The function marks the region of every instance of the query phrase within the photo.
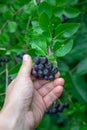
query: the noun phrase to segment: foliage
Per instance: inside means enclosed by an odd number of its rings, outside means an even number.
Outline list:
[[[87,4],[86,0],[83,1],[79,0],[24,0],[26,1],[20,0],[3,0],[0,4],[0,57],[7,57],[10,59],[8,64],[2,63],[0,67],[0,107],[2,107],[4,101],[5,85],[5,71],[8,66],[9,74],[9,81],[11,81],[16,75],[18,71],[21,64],[21,60],[16,56],[22,53],[26,53],[30,54],[33,59],[37,55],[41,56],[45,56],[54,63],[56,59],[58,63],[59,71],[61,72],[61,76],[65,78],[64,92],[62,96],[62,102],[69,100],[70,104],[70,108],[61,113],[54,115],[45,115],[41,123],[37,129],[40,130],[46,129],[45,130],[51,129],[49,130],[55,130],[59,128],[61,130],[83,130],[87,129],[87,120],[86,115],[87,111],[86,107],[87,101],[87,85],[86,81],[87,77],[87,18],[86,20],[87,14]],[[63,20],[65,16],[67,19]]]

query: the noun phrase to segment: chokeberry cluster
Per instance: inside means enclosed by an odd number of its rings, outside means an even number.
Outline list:
[[[63,112],[65,108],[68,108],[69,106],[69,104],[67,102],[63,104],[58,103],[55,107],[51,107],[47,109],[46,109],[45,113],[50,114],[55,114],[59,112]]]
[[[35,63],[31,72],[31,73],[35,78],[47,80],[54,80],[55,79],[55,75],[58,71],[58,68],[52,65],[54,64],[49,61],[48,60],[46,57],[37,57],[34,59],[34,63]]]
[[[8,57],[0,57],[0,63],[8,63],[9,61]]]

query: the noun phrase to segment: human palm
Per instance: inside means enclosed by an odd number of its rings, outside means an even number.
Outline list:
[[[11,117],[14,123],[13,123],[14,128],[11,129],[14,130],[31,130],[35,128],[39,123],[40,122],[47,107],[49,107],[50,104],[61,95],[63,89],[62,87],[64,83],[64,80],[61,78],[59,78],[59,73],[56,74],[55,79],[54,81],[38,80],[33,81],[31,77],[31,70],[32,66],[30,57],[28,55],[28,60],[23,61],[23,63],[16,78],[13,80],[7,89],[6,93],[6,97],[4,105],[5,112],[5,114],[8,108],[9,110],[8,114],[10,119],[10,117]],[[15,115],[14,113],[15,111]],[[16,125],[15,123],[16,121]]]
[[[63,86],[64,82],[65,81],[61,78],[57,78],[59,77],[59,73],[56,74],[56,79],[54,81],[36,80],[33,84],[34,91],[34,95],[31,106],[31,111],[30,109],[29,113],[32,112],[33,117],[30,118],[33,118],[35,124],[38,125],[38,124],[42,118],[45,110],[46,110],[47,106],[48,108],[52,102],[60,96],[62,92],[62,87],[60,86]]]

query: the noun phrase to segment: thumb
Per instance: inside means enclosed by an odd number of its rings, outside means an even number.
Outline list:
[[[19,71],[18,76],[23,76],[27,77],[28,75],[28,78],[31,74],[32,62],[32,61],[31,57],[29,55],[25,54],[23,57],[23,60],[22,65]]]

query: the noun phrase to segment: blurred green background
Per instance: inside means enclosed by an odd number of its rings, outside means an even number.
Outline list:
[[[19,55],[24,52],[25,52],[29,53],[32,57],[33,59],[36,55],[40,55],[36,52],[37,47],[35,46],[31,46],[31,43],[29,43],[32,39],[36,40],[36,44],[44,50],[45,50],[45,44],[42,46],[41,42],[40,42],[40,46],[37,42],[39,41],[43,41],[43,39],[46,39],[47,47],[52,43],[52,47],[53,45],[54,32],[56,27],[62,20],[62,24],[69,23],[80,23],[80,27],[76,34],[72,36],[73,40],[74,40],[73,47],[68,46],[64,51],[67,52],[66,55],[57,57],[56,56],[55,54],[54,58],[56,58],[58,62],[59,72],[60,70],[61,75],[65,80],[64,91],[62,95],[61,100],[63,102],[69,102],[69,108],[64,110],[65,111],[60,113],[49,115],[45,114],[43,119],[39,126],[38,126],[37,130],[58,130],[56,129],[63,130],[87,130],[87,0],[32,0],[2,0],[4,1],[0,1],[0,58],[4,58],[6,57],[10,58],[8,63],[4,63],[0,62],[0,109],[2,108],[5,96],[6,83],[6,76],[9,82],[16,76],[16,75],[19,69],[21,63],[21,59],[17,57]],[[49,19],[50,19],[52,26],[50,24],[49,27],[51,29],[48,29]],[[73,31],[73,26],[70,31],[71,34]],[[62,16],[66,16],[66,17],[65,21]],[[41,14],[42,13],[44,9],[45,13]],[[49,33],[46,30],[50,30]],[[7,74],[6,70],[7,68],[8,72]],[[44,29],[45,31],[43,32]],[[61,39],[64,40],[66,39]]]

